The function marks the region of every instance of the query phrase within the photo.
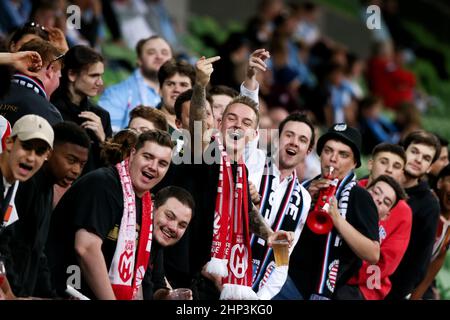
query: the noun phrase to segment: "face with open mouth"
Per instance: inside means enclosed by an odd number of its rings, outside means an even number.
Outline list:
[[[129,169],[131,178],[135,193],[140,197],[162,180],[168,169],[171,159],[171,148],[157,144],[156,142],[148,141],[138,150],[133,150],[130,156],[130,165]]]
[[[180,202],[177,198],[171,197],[162,205],[155,210],[153,235],[157,242],[163,247],[175,244],[184,234],[192,216],[192,210],[186,205]]]
[[[228,151],[235,153],[239,153],[243,152],[246,143],[250,142],[256,135],[255,127],[257,122],[255,112],[251,107],[242,103],[235,103],[227,108],[226,112],[223,116],[220,126],[221,133],[224,138],[224,145]]]
[[[10,167],[13,180],[17,180],[23,182],[30,178],[40,169],[50,153],[49,145],[45,141],[38,139],[34,139],[25,141],[21,141],[17,138],[13,139],[9,139],[9,144],[7,141],[7,149],[10,150],[9,161],[9,167]]]
[[[82,146],[70,143],[63,143],[55,145],[52,155],[49,160],[48,165],[57,184],[61,187],[65,188],[71,185],[80,175],[88,159],[88,148],[82,147]]]
[[[295,121],[289,121],[284,125],[283,130],[280,134],[279,145],[279,169],[293,169],[304,160],[308,152],[312,134],[310,127],[306,123]]]

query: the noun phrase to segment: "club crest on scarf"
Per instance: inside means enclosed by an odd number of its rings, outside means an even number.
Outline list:
[[[237,165],[236,176],[236,182],[234,179],[231,165],[228,156],[223,147],[219,139],[215,139],[221,152],[221,159],[214,220],[213,239],[211,247],[211,258],[206,267],[206,271],[212,274],[222,277],[223,289],[221,293],[221,299],[257,299],[256,295],[251,288],[252,280],[252,270],[250,267],[251,258],[248,219],[248,189],[245,165],[240,160]]]
[[[119,260],[119,266],[118,266],[120,278],[121,278],[123,282],[127,283],[131,278],[133,265],[134,263],[133,259],[134,243],[130,242],[129,241],[126,245],[127,248],[125,252],[122,253]]]
[[[328,288],[331,292],[334,292],[339,266],[339,260],[335,259],[328,267],[328,278],[326,283]]]
[[[248,266],[248,249],[242,244],[236,244],[232,247],[230,257],[230,268],[234,276],[239,279],[243,278],[245,276]]]
[[[330,298],[334,291],[336,283],[339,277],[339,249],[342,245],[342,239],[334,227],[331,232],[326,237],[326,241],[324,253],[321,265],[321,275],[318,283],[317,292],[322,297]],[[348,204],[352,188],[356,186],[356,175],[351,171],[340,183],[335,197],[338,199],[338,210],[342,218],[346,219],[347,217]]]

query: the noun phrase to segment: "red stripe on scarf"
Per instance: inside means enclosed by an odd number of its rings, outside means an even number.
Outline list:
[[[249,231],[248,209],[248,184],[245,165],[241,162],[238,163],[236,183],[234,183],[233,175],[227,153],[221,147],[221,165],[216,204],[213,239],[211,250],[211,255],[212,259],[208,264],[207,271],[222,276],[222,284],[234,284],[244,286],[251,289],[252,279],[251,255]]]
[[[131,285],[116,284],[112,284],[112,287],[117,300],[131,300],[136,298],[139,289],[142,285],[142,281],[146,272],[150,256],[150,252],[152,239],[152,212],[153,210],[151,197],[149,192],[146,192],[142,198],[141,227],[138,241],[137,256],[135,259],[134,267],[131,274],[123,272],[130,255],[127,250],[120,254],[119,262],[117,265],[117,270],[111,271],[119,274],[123,282],[127,282],[131,276],[132,278]],[[121,170],[121,166],[125,166],[130,183],[132,178],[129,175],[129,163],[127,159],[123,162],[116,165],[120,175]],[[124,190],[124,216],[128,212],[126,204],[126,193]],[[121,183],[123,189],[123,178],[121,175]],[[132,246],[135,251],[137,246]],[[135,220],[134,231],[136,226],[136,222]],[[120,228],[127,228],[121,225]],[[117,245],[116,250],[119,250]],[[134,191],[132,195],[134,198]],[[117,252],[113,255],[116,256]]]

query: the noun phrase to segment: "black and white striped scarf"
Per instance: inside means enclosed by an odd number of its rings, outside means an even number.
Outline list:
[[[340,249],[342,245],[342,240],[335,228],[333,228],[331,232],[327,235],[323,258],[320,267],[321,268],[320,277],[316,289],[316,294],[312,295],[311,299],[331,298],[334,291],[338,276],[340,261]],[[336,198],[338,202],[338,207],[340,215],[345,219],[346,219],[350,193],[353,187],[357,185],[356,176],[352,170],[342,181],[341,181],[336,192]],[[319,177],[317,177],[303,183],[303,187],[307,188],[312,181]]]
[[[276,216],[271,226],[272,230],[276,231],[280,230],[295,231],[299,224],[305,225],[307,214],[306,210],[303,210],[304,201],[301,190],[301,185],[294,170],[292,179],[289,183],[279,207],[276,212]],[[256,292],[262,287],[269,277],[275,267],[274,256],[272,248],[268,247],[265,240],[253,234],[251,240],[253,271],[253,288]],[[271,161],[267,161],[261,181],[259,193],[261,196],[261,204],[260,213],[267,220],[272,211],[273,194],[276,190],[272,188],[272,182],[275,177],[273,173]]]

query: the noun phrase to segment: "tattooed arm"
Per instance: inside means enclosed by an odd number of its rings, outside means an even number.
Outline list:
[[[213,71],[212,63],[220,59],[219,55],[207,59],[203,57],[198,60],[196,64],[196,82],[193,88],[193,94],[191,99],[191,103],[189,117],[189,130],[194,144],[192,150],[197,151],[195,149],[201,146],[203,151],[209,142],[210,141],[204,141],[203,137],[206,130],[206,87],[210,81],[210,77]],[[201,123],[201,137],[194,136],[194,131],[195,123]],[[202,141],[202,144],[194,143],[197,141]]]
[[[264,219],[255,205],[252,204],[252,207],[249,213],[249,226],[250,232],[254,233],[260,237],[267,241],[267,245],[270,246],[272,245],[272,241],[281,239],[285,239],[289,242],[289,246],[291,246],[293,242],[294,238],[294,233],[282,230],[279,230],[275,232],[269,227]]]
[[[268,239],[270,235],[274,233],[272,229],[268,226],[264,219],[255,205],[252,205],[252,207],[249,213],[249,226],[250,232],[254,233],[262,238],[266,240]]]

